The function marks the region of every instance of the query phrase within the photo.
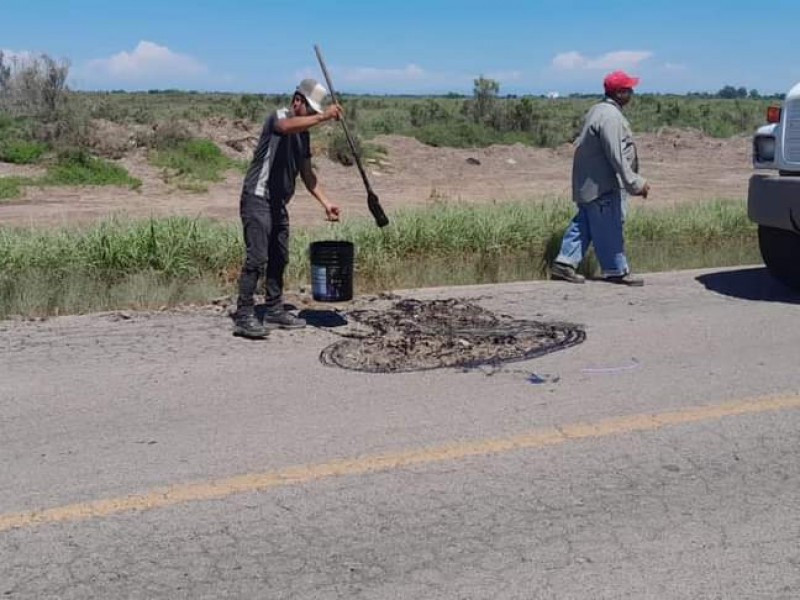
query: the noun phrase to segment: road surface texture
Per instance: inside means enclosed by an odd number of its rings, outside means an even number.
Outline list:
[[[336,328],[311,327],[299,332],[277,332],[261,343],[231,337],[229,319],[205,310],[146,314],[110,314],[0,323],[0,598],[73,599],[101,598],[434,599],[792,599],[800,597],[800,297],[773,282],[761,267],[651,274],[644,288],[631,289],[593,281],[582,286],[542,282],[402,292],[403,298],[467,298],[488,309],[520,319],[568,321],[586,326],[586,342],[542,357],[505,366],[374,375],[321,365],[317,356],[338,338]]]

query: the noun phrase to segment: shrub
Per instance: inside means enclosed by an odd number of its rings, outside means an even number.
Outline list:
[[[0,201],[17,198],[22,195],[20,178],[10,177],[0,177]]]
[[[364,131],[376,134],[397,134],[411,126],[410,125],[407,113],[397,110],[387,110],[368,120],[364,120]]]
[[[55,164],[49,168],[47,174],[38,182],[47,185],[118,185],[136,188],[141,185],[141,181],[130,176],[128,172],[122,167],[92,156],[86,150],[74,150],[60,153]]]
[[[329,136],[327,152],[330,159],[346,166],[351,166],[355,162],[353,156],[352,151],[344,133],[342,129],[337,129]],[[374,159],[378,160],[387,154],[387,149],[381,145],[362,141],[359,135],[350,130],[351,136],[358,155],[364,160],[369,159]]]
[[[233,113],[236,118],[245,119],[252,121],[258,121],[263,118],[268,109],[263,97],[255,94],[243,94],[238,100],[233,109]]]
[[[431,124],[414,131],[414,137],[423,143],[433,146],[457,147],[461,148],[468,147],[481,147],[489,145],[496,140],[495,134],[486,126],[465,121],[452,124]]]
[[[140,145],[158,150],[176,149],[192,139],[191,133],[185,123],[177,120],[170,120],[156,123],[153,127],[151,132],[141,135],[136,141]]]
[[[351,149],[344,133],[341,128],[337,128],[330,136],[328,142],[328,157],[332,160],[347,166],[353,165],[354,163]],[[351,135],[357,152],[361,153],[362,149],[362,144],[358,135],[351,131]]]
[[[179,185],[192,191],[205,191],[204,186],[198,186],[197,182],[219,181],[223,178],[222,173],[228,169],[240,167],[233,160],[225,156],[212,140],[205,139],[190,139],[178,143],[174,146],[155,151],[150,158],[151,163],[168,171],[164,174],[166,179],[177,179]]]
[[[32,142],[16,139],[9,140],[0,142],[0,161],[18,164],[29,164],[37,162],[48,148],[44,144],[37,142]]]
[[[0,50],[0,108],[14,115],[29,115],[41,117],[50,121],[64,105],[68,91],[66,83],[69,72],[69,62],[65,60],[57,61],[46,54],[31,58],[7,57]]]
[[[500,87],[500,83],[492,79],[481,77],[474,79],[472,112],[473,118],[476,122],[480,122],[487,118],[491,113],[496,102]]]
[[[425,102],[412,104],[409,110],[411,125],[415,127],[423,127],[431,124],[447,122],[451,120],[451,115],[437,100],[429,99]]]

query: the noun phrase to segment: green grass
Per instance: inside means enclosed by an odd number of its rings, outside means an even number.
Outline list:
[[[551,99],[537,97],[497,98],[486,115],[477,120],[471,113],[471,98],[379,98],[345,97],[342,102],[350,115],[355,107],[359,129],[365,140],[380,134],[399,134],[413,137],[429,145],[448,147],[472,147],[519,142],[535,146],[550,147],[573,141],[579,132],[586,110],[600,99],[599,95],[595,97],[570,97]],[[635,132],[657,132],[666,127],[697,130],[714,137],[727,137],[752,134],[756,127],[764,123],[766,107],[778,103],[775,99],[725,99],[667,95],[640,94],[625,110]]]
[[[412,136],[434,146],[466,146],[519,142],[539,146],[553,146],[573,140],[578,133],[585,111],[601,97],[576,96],[551,99],[535,96],[496,98],[488,112],[476,121],[471,107],[472,97],[455,95],[444,97],[367,96],[340,94],[340,99],[345,109],[349,123],[366,141],[379,134],[396,134]],[[193,121],[218,117],[262,122],[268,113],[280,106],[287,106],[290,99],[288,95],[267,95],[181,92],[181,90],[157,93],[73,93],[72,100],[76,111],[122,123],[143,123],[172,122],[178,119]],[[695,129],[715,137],[727,137],[744,134],[749,135],[764,122],[766,106],[778,103],[777,99],[757,98],[724,99],[709,97],[641,93],[625,110],[635,132],[654,132],[666,127]]]
[[[93,186],[116,185],[137,188],[141,185],[141,181],[130,176],[123,167],[92,156],[87,152],[79,150],[62,153],[56,162],[48,168],[46,175],[33,181],[38,185],[89,185]]]
[[[225,156],[213,141],[205,139],[191,139],[177,142],[174,146],[153,151],[150,158],[151,164],[165,169],[165,180],[177,183],[178,187],[192,191],[201,192],[208,190],[204,183],[222,181],[224,172],[230,169],[242,170],[241,161],[236,161]]]
[[[347,166],[354,164],[353,154],[348,141],[342,129],[338,127],[332,129],[328,127],[327,136],[327,154],[330,159]],[[356,131],[350,131],[351,138],[358,154],[363,162],[369,160],[379,161],[385,159],[388,152],[386,147],[376,143],[363,141]]]
[[[46,271],[30,271],[14,282],[0,274],[0,318],[18,314],[30,316],[76,314],[125,308],[138,309],[148,309],[194,303],[204,303],[223,292],[223,287],[218,278],[209,276],[192,279],[169,277],[155,271],[143,271],[111,280],[99,279],[91,273],[84,272],[64,273],[55,277]]]
[[[537,257],[538,265],[548,260],[574,213],[574,204],[564,201],[487,204],[442,204],[430,208],[401,211],[392,216],[393,222],[390,228],[379,229],[369,223],[358,222],[342,224],[334,229],[296,232],[293,240],[290,273],[293,278],[303,280],[307,277],[305,250],[312,241],[323,238],[349,240],[358,248],[359,272],[376,281],[393,270],[397,261],[409,260],[422,262],[439,257],[455,257],[467,255],[498,256],[524,253]],[[702,204],[682,205],[668,209],[638,208],[630,212],[626,228],[626,238],[629,244],[669,243],[675,245],[700,245],[730,238],[755,238],[755,226],[748,220],[744,203],[737,201],[717,201]]]
[[[239,234],[237,227],[209,221],[173,218],[167,219],[140,221],[110,220],[89,228],[67,228],[55,230],[0,228],[0,272],[10,277],[20,276],[27,271],[39,271],[55,274],[83,272],[101,279],[111,280],[146,270],[153,270],[168,277],[193,277],[208,273],[219,275],[240,259]]]
[[[47,146],[41,143],[17,139],[0,140],[0,161],[17,164],[30,164],[37,163],[47,150]]]
[[[57,158],[47,169],[46,174],[40,177],[0,177],[0,201],[20,198],[23,194],[23,186],[87,185],[92,186],[115,185],[138,189],[141,185],[141,181],[131,176],[123,167],[92,156],[83,151],[72,151],[60,154]]]
[[[0,317],[87,311],[129,307],[149,307],[199,301],[231,290],[243,258],[240,224],[178,218],[143,221],[109,221],[92,227],[51,230],[0,228]],[[455,283],[469,283],[539,277],[575,208],[564,201],[474,205],[445,204],[428,209],[407,210],[392,215],[392,225],[380,230],[370,221],[355,221],[322,229],[296,231],[292,237],[287,282],[289,286],[308,285],[309,271],[307,249],[312,241],[323,239],[347,239],[357,247],[357,286],[360,291]],[[639,270],[721,265],[757,255],[754,225],[747,218],[743,201],[720,201],[665,209],[636,209],[630,215],[626,234],[632,261]],[[454,271],[474,272],[465,280],[452,280]]]
[[[16,199],[22,196],[22,190],[21,186],[25,184],[25,180],[17,177],[0,177],[0,201]]]

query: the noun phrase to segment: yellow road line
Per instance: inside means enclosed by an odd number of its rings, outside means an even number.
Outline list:
[[[191,502],[224,498],[235,494],[259,491],[340,476],[351,476],[485,455],[494,455],[522,449],[535,449],[564,443],[571,440],[608,437],[615,435],[656,430],[672,426],[715,420],[725,417],[800,408],[800,395],[744,400],[650,415],[643,414],[607,419],[592,423],[579,423],[537,430],[510,437],[475,441],[309,465],[301,465],[270,472],[245,474],[224,479],[181,484],[155,489],[143,494],[79,503],[35,511],[5,514],[0,514],[0,532],[12,529],[61,522],[73,522],[130,512],[151,510]]]

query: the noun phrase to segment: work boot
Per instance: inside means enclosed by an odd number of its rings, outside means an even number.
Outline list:
[[[267,311],[264,316],[264,326],[272,328],[276,327],[283,329],[299,329],[306,326],[306,321],[299,317],[293,315],[287,311],[280,309],[277,310]]]
[[[251,313],[247,313],[243,315],[236,315],[234,326],[233,335],[253,339],[261,339],[266,337],[269,333],[269,329],[264,325]]]
[[[573,283],[579,283],[581,284],[585,282],[585,276],[578,274],[573,266],[564,263],[554,262],[550,269],[550,275],[552,279],[561,280]]]
[[[623,275],[619,276],[607,276],[603,279],[610,283],[625,285],[633,287],[640,287],[644,285],[644,281],[642,278],[633,276],[629,271]]]

